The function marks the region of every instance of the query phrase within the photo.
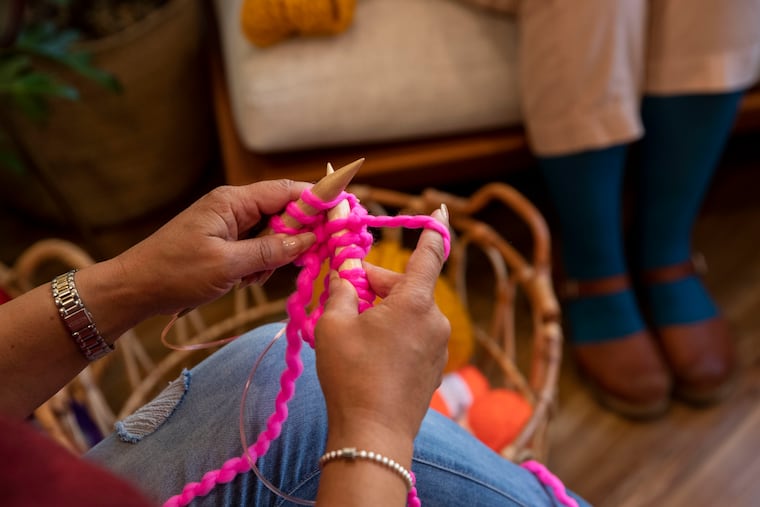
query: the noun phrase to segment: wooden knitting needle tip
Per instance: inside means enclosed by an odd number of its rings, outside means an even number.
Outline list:
[[[364,158],[359,159],[342,167],[336,171],[330,172],[316,183],[311,189],[312,194],[323,201],[332,201],[347,187],[364,162]],[[296,205],[306,214],[310,216],[316,215],[319,212],[300,198],[296,201]],[[303,224],[287,213],[283,213],[281,217],[286,226],[297,228]]]
[[[328,219],[331,220],[348,217],[350,213],[350,207],[347,200],[343,199],[334,207],[327,212]],[[362,267],[361,262],[357,259],[348,258],[339,266],[338,271],[353,269],[358,269]],[[327,165],[327,175],[337,174],[329,162]],[[339,236],[346,233],[344,232],[337,232],[332,236]],[[344,248],[337,248],[336,253],[340,252]],[[365,159],[359,159],[362,161]]]
[[[333,201],[346,188],[364,162],[365,158],[361,158],[335,171],[330,172],[315,184],[311,189],[312,194],[324,201]],[[279,215],[285,225],[292,228],[297,229],[304,225],[286,211]],[[305,213],[310,216],[316,215],[319,211],[309,205],[299,197],[295,204]],[[274,270],[268,270],[259,273],[258,280],[261,285],[270,277]],[[265,230],[261,232],[258,236],[262,236],[274,233],[269,225]]]

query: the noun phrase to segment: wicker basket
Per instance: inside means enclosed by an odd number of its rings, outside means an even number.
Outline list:
[[[474,334],[479,348],[496,365],[503,384],[519,391],[533,406],[532,416],[519,435],[501,454],[508,459],[518,462],[531,458],[545,460],[547,456],[547,432],[556,396],[561,354],[562,333],[559,323],[559,310],[550,279],[550,244],[547,226],[539,212],[517,190],[502,184],[488,184],[467,199],[428,189],[420,195],[409,195],[372,187],[354,186],[350,189],[370,211],[393,208],[411,214],[430,213],[443,202],[448,205],[453,233],[451,254],[445,272],[464,303],[468,301],[467,280],[468,254],[474,248],[482,251],[490,264],[494,279],[491,315],[483,325],[474,324]],[[193,351],[171,351],[154,363],[135,334],[131,332],[120,339],[117,352],[85,369],[77,378],[38,410],[36,415],[48,432],[70,448],[83,452],[87,447],[71,409],[73,400],[86,407],[103,432],[109,432],[115,420],[129,414],[150,399],[180,367],[187,366]],[[257,323],[281,318],[285,312],[285,298],[270,299],[261,287],[253,286],[230,295],[232,303],[227,315],[208,326],[198,309],[176,322],[173,341],[188,345],[198,344],[237,334]],[[34,271],[45,261],[54,258],[76,268],[92,262],[86,254],[76,247],[61,241],[45,241],[33,247],[21,257],[13,269],[4,268],[0,275],[0,286],[15,286],[16,293],[31,288]],[[473,216],[492,203],[501,204],[526,223],[532,239],[532,254],[528,260],[490,226]],[[118,410],[111,408],[99,384],[104,370],[113,367],[120,361],[126,373],[129,394]],[[516,302],[521,293],[528,304],[530,336],[516,336],[517,322]],[[529,365],[522,368],[518,367],[517,354],[529,342]]]
[[[547,225],[538,210],[523,196],[512,187],[499,183],[491,183],[481,188],[468,199],[430,189],[417,196],[372,187],[355,185],[349,188],[369,210],[379,205],[411,214],[429,214],[443,203],[448,206],[453,233],[451,254],[444,273],[466,305],[468,298],[467,272],[472,249],[481,250],[490,264],[494,282],[490,318],[474,320],[474,335],[480,350],[498,367],[502,384],[518,391],[533,407],[532,416],[516,439],[500,452],[505,458],[518,462],[533,458],[545,461],[548,451],[547,432],[556,397],[562,349],[562,335],[559,306],[551,282],[550,238]],[[528,227],[532,242],[532,254],[528,260],[488,224],[476,218],[477,214],[493,203],[503,205],[504,211],[513,213]],[[518,324],[516,303],[521,294],[528,301],[530,337],[517,337]],[[530,341],[529,364],[521,369],[518,365],[518,345],[524,345]]]

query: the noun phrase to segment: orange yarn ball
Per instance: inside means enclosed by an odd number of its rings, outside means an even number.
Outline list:
[[[518,435],[531,416],[532,412],[532,407],[521,395],[513,391],[505,389],[495,389],[477,398],[469,410],[467,424],[472,433],[481,441],[490,448],[499,452],[511,443]]]
[[[472,394],[473,400],[480,398],[488,392],[490,388],[488,381],[481,371],[472,365],[468,365],[458,370],[456,373],[468,386]]]
[[[455,372],[444,375],[441,385],[434,393],[430,404],[431,408],[453,419],[459,419],[470,407],[474,401],[481,397],[489,391],[488,381],[478,369],[468,364]]]

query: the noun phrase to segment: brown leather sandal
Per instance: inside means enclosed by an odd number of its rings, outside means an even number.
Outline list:
[[[653,332],[662,347],[666,359],[675,377],[674,393],[683,400],[696,405],[714,404],[729,395],[735,383],[736,371],[736,363],[734,341],[728,325],[723,316],[719,315],[712,318],[694,323],[660,326],[653,326]],[[641,276],[642,283],[649,286],[658,284],[674,282],[692,276],[702,276],[706,271],[706,265],[700,256],[681,263],[645,271]]]
[[[646,329],[630,335],[598,343],[571,345],[574,355],[580,370],[595,396],[601,404],[623,416],[634,419],[652,419],[663,415],[669,406],[672,383],[668,367],[653,337]],[[573,299],[612,294],[629,289],[631,285],[628,275],[619,275],[601,279],[586,281],[571,281],[566,283],[563,298]]]

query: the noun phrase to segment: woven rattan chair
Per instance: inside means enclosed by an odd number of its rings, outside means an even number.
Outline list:
[[[546,459],[547,433],[556,395],[561,353],[562,333],[558,322],[559,310],[551,283],[549,234],[543,218],[533,205],[514,189],[503,184],[489,184],[465,199],[433,190],[414,195],[365,186],[354,186],[350,189],[372,213],[392,209],[410,214],[429,213],[444,202],[448,205],[453,233],[451,256],[444,272],[465,304],[468,300],[467,274],[475,248],[483,252],[493,274],[493,291],[490,315],[482,324],[474,324],[474,335],[481,355],[494,363],[502,384],[520,392],[533,406],[532,416],[519,435],[501,454],[508,459],[518,462],[530,458]],[[89,447],[75,409],[83,406],[102,433],[109,433],[116,420],[132,412],[155,395],[178,370],[193,361],[193,350],[165,351],[157,361],[152,360],[144,347],[148,342],[156,343],[159,336],[151,336],[141,341],[133,330],[120,339],[115,353],[91,365],[34,414],[43,428],[65,445],[80,453]],[[284,297],[271,299],[261,286],[253,286],[230,295],[228,311],[208,326],[198,309],[175,322],[172,341],[189,347],[238,334],[256,323],[280,319],[286,314]],[[54,240],[37,243],[23,254],[12,268],[1,267],[0,285],[13,294],[19,294],[37,284],[38,272],[45,263],[54,260],[68,267],[81,267],[93,262],[85,252],[70,243]],[[532,239],[532,254],[526,258],[492,227],[474,216],[494,202],[526,223]],[[106,369],[119,367],[125,371],[126,399],[116,407],[100,383]],[[523,312],[516,311],[516,303],[522,294],[527,304],[527,326],[518,325]],[[527,346],[528,366],[519,367],[517,357]],[[518,336],[518,330],[530,329],[525,336]]]

